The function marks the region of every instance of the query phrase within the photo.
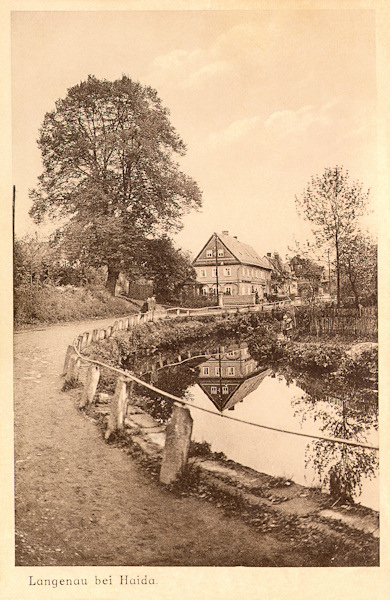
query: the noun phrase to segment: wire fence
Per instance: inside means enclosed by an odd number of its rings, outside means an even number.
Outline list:
[[[319,440],[378,451],[380,447],[369,444],[342,438],[334,438],[326,436],[283,429],[240,419],[200,407],[146,382],[127,370],[120,369],[107,364],[85,356],[80,351],[79,345],[76,340],[73,344],[74,351],[80,360],[88,363],[93,364],[116,373],[122,377],[148,389],[153,392],[183,406],[187,406],[194,409],[205,412],[217,417],[259,428],[296,436]],[[146,312],[143,319],[136,319],[137,323],[145,322],[149,322],[153,319]],[[173,364],[177,365],[198,357],[191,357]],[[95,336],[98,340],[100,336]]]

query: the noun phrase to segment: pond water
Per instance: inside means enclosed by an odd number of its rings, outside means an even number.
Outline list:
[[[326,386],[321,378],[299,376],[258,365],[251,357],[245,344],[236,344],[226,348],[219,348],[210,356],[172,368],[160,368],[154,375],[154,385],[187,400],[194,421],[192,439],[197,442],[207,442],[213,452],[223,452],[227,458],[258,471],[274,476],[286,478],[309,487],[320,487],[325,491],[329,491],[329,482],[323,479],[330,472],[348,479],[353,488],[354,501],[379,511],[378,452],[372,450],[298,436],[286,431],[347,439],[378,446],[377,415],[377,402],[369,391],[343,388],[341,396]],[[284,430],[276,432],[260,426]]]

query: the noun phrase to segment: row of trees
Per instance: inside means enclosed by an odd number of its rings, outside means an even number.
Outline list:
[[[201,193],[196,182],[181,171],[177,159],[185,154],[185,144],[169,121],[169,112],[162,104],[156,91],[124,76],[113,83],[90,75],[87,80],[69,89],[65,98],[57,101],[54,110],[46,114],[39,133],[38,145],[41,151],[43,167],[37,187],[29,193],[33,202],[30,215],[38,225],[47,218],[56,222],[57,228],[49,243],[37,249],[36,240],[20,241],[16,246],[16,278],[24,271],[30,274],[30,283],[47,277],[58,280],[58,269],[62,272],[60,282],[72,276],[84,281],[104,271],[107,287],[113,294],[120,271],[132,279],[140,277],[152,278],[162,299],[169,300],[189,281],[196,279],[189,257],[174,247],[170,235],[181,228],[184,214],[201,206]],[[376,246],[358,227],[359,219],[367,209],[368,195],[359,183],[349,181],[348,172],[337,166],[326,170],[322,176],[313,177],[301,197],[296,199],[298,210],[312,225],[317,248],[331,250],[336,275],[337,303],[340,304],[342,289],[350,291],[358,304],[369,277],[374,281],[376,276]],[[300,254],[300,268],[309,282],[319,280],[322,272],[309,257]],[[40,256],[39,274],[32,272]]]
[[[33,288],[37,288],[46,285],[62,286],[69,285],[77,286],[100,287],[106,284],[108,274],[106,266],[92,266],[77,259],[69,260],[63,252],[59,252],[58,246],[49,241],[43,241],[36,235],[14,240],[14,282],[15,288],[26,288],[26,294]],[[145,239],[142,256],[138,263],[132,267],[131,273],[127,272],[133,279],[144,278],[152,280],[162,302],[169,302],[175,300],[184,293],[188,283],[195,280],[196,275],[188,255],[175,248],[171,240],[166,236],[156,239]]]

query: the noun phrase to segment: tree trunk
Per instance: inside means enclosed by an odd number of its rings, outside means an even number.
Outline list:
[[[349,279],[352,291],[354,295],[355,302],[355,306],[358,312],[359,312],[359,304],[360,304],[359,300],[360,300],[358,291],[356,287],[355,282],[351,276],[350,275]]]
[[[340,253],[337,232],[336,234],[335,244],[336,246],[336,265],[337,287],[337,307],[340,308],[341,301],[340,290],[340,268],[341,270],[340,261]]]
[[[117,280],[119,275],[119,271],[116,266],[112,265],[108,265],[108,272],[106,284],[106,288],[114,297],[115,295],[115,291]]]

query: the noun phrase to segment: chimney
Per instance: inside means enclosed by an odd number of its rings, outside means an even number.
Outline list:
[[[272,254],[271,252],[267,252],[267,257],[271,258]]]
[[[236,239],[237,240],[238,239],[237,236],[233,236],[235,240]]]
[[[229,235],[229,231],[222,231],[222,235],[228,236]]]

